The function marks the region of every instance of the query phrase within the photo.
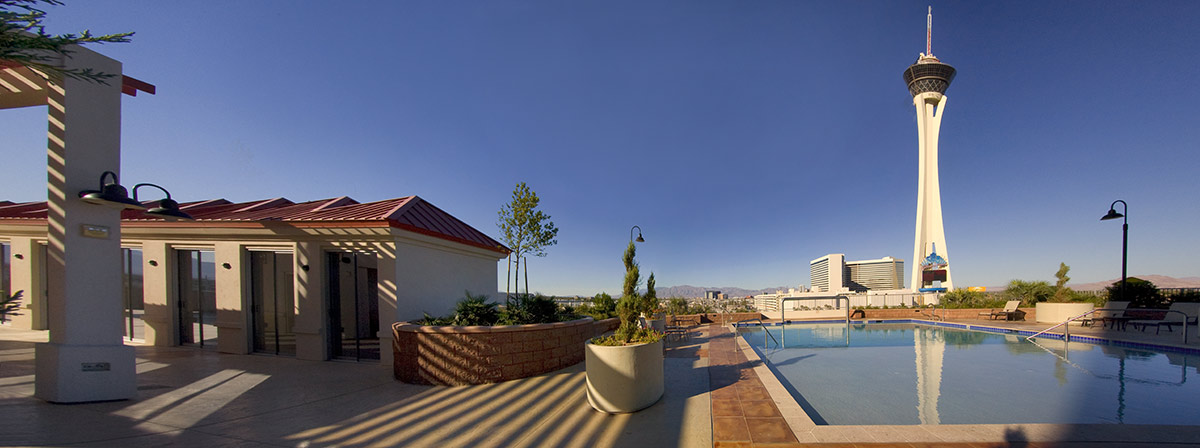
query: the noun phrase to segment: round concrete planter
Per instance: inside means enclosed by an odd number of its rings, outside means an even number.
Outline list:
[[[1066,320],[1094,309],[1094,304],[1090,303],[1060,303],[1040,302],[1036,304],[1036,322],[1041,323],[1060,323]]]
[[[585,359],[587,383],[587,396],[589,404],[598,411],[611,414],[634,412],[653,405],[661,398],[664,392],[664,365],[662,340],[652,343],[624,346],[600,346],[589,343],[585,344]]]

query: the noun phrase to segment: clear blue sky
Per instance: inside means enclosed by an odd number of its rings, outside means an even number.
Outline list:
[[[351,2],[347,3],[76,1],[50,9],[49,32],[137,32],[132,43],[93,47],[125,63],[125,73],[157,85],[159,94],[123,100],[123,181],[162,183],[181,201],[215,198],[244,201],[282,196],[297,201],[348,195],[362,202],[417,194],[490,235],[497,236],[496,213],[519,180],[530,184],[561,231],[547,258],[531,259],[530,288],[555,295],[620,291],[621,256],[633,224],[645,230],[638,260],[664,286],[683,284],[756,288],[809,283],[808,262],[827,253],[845,253],[848,259],[912,258],[917,176],[916,115],[900,74],[924,50],[926,1],[839,1]],[[1129,273],[1197,276],[1200,216],[1200,2],[1186,1],[934,2],[933,50],[957,70],[942,126],[940,171],[949,260],[958,286],[998,286],[1013,278],[1051,280],[1059,262],[1066,262],[1076,283],[1113,279],[1120,275],[1120,222],[1098,221],[1116,198],[1130,203]],[[3,200],[45,200],[45,108],[3,111]],[[503,290],[503,262],[496,277]]]

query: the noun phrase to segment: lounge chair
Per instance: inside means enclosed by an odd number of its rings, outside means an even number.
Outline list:
[[[1097,311],[1087,317],[1079,320],[1082,325],[1089,326],[1093,325],[1098,322],[1103,325],[1109,322],[1113,323],[1112,327],[1115,329],[1119,323],[1123,330],[1125,323],[1132,319],[1125,317],[1125,310],[1130,302],[1126,301],[1108,301],[1101,307],[1101,311]]]
[[[678,317],[674,315],[667,316],[667,323],[665,328],[664,337],[675,336],[681,340],[687,338],[688,335],[687,328],[683,326]]]
[[[994,309],[984,312],[977,313],[981,316],[988,316],[990,320],[999,317],[1004,317],[1008,320],[1014,320],[1015,317],[1022,312],[1017,309],[1021,301],[1017,300],[1013,300],[1007,302],[1003,310],[998,310]]]
[[[1167,313],[1162,320],[1130,320],[1128,323],[1133,325],[1135,329],[1142,331],[1149,326],[1155,326],[1157,335],[1162,326],[1167,326],[1169,331],[1173,331],[1173,326],[1178,325],[1186,325],[1195,324],[1200,314],[1200,303],[1173,303],[1169,309],[1171,311],[1177,311],[1180,313]]]

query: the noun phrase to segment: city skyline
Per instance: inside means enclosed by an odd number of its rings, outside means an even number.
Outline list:
[[[520,180],[534,189],[561,232],[548,257],[529,259],[530,289],[550,294],[619,292],[623,270],[620,258],[634,224],[644,230],[637,257],[645,276],[654,271],[659,285],[766,287],[808,284],[809,261],[829,252],[860,260],[892,256],[910,263],[917,158],[913,132],[916,116],[898,74],[915,59],[926,38],[919,30],[928,2],[698,4],[691,2],[575,4],[544,2],[372,5],[338,11],[271,2],[242,5],[235,11],[212,4],[138,4],[98,1],[48,8],[47,31],[57,33],[136,31],[132,43],[91,47],[124,63],[125,73],[158,86],[158,94],[123,100],[122,181],[161,183],[180,201],[222,198],[239,201],[285,197],[296,201],[345,196],[364,202],[417,194],[494,238],[496,213]],[[1200,16],[1197,3],[1102,1],[1084,5],[1030,2],[983,4],[938,3],[937,54],[961,70],[941,137],[941,180],[946,239],[952,240],[955,287],[1000,286],[1012,279],[1050,280],[1061,261],[1071,266],[1072,284],[1119,278],[1121,225],[1098,221],[1115,198],[1129,202],[1129,272],[1188,277],[1200,275],[1191,260],[1200,243],[1192,223],[1198,222],[1200,110],[1198,43],[1192,25]],[[46,200],[45,107],[6,111],[0,130],[6,137],[2,201]],[[497,289],[504,290],[504,263],[497,265]]]

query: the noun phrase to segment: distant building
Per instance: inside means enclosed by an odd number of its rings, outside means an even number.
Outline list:
[[[721,292],[717,290],[705,290],[705,299],[714,300],[718,300],[723,298]]]
[[[812,292],[836,292],[845,290],[845,267],[844,254],[829,254],[810,262],[810,280]]]
[[[856,261],[845,261],[845,254],[829,254],[810,262],[811,288],[812,292],[861,292],[871,290],[891,290],[903,288],[904,283],[904,261],[889,256],[880,259]]]
[[[875,290],[892,290],[904,288],[904,261],[889,257],[874,260],[850,261],[845,262],[846,277],[848,281],[847,286],[856,291]]]

